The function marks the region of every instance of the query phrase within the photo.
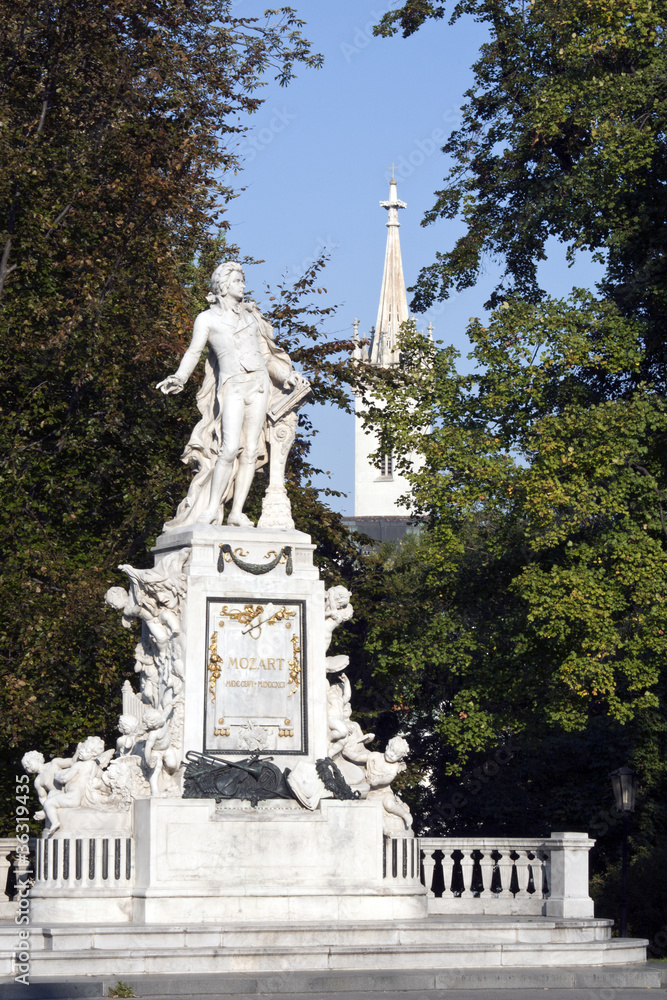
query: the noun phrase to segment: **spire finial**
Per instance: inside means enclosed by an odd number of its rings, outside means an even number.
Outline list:
[[[398,362],[397,344],[401,323],[408,319],[408,308],[399,241],[399,231],[398,210],[406,207],[405,203],[398,199],[394,173],[396,165],[392,164],[392,178],[390,184],[389,200],[380,202],[381,207],[387,209],[387,239],[384,270],[377,322],[372,340],[370,362],[381,367],[389,366]]]
[[[363,359],[359,338],[359,334],[358,329],[360,321],[356,318],[353,322],[353,330],[354,328],[353,339],[354,347],[352,352],[352,356],[355,361],[359,361]]]

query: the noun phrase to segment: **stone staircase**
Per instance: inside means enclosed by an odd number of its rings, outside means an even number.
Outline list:
[[[58,925],[30,927],[30,976],[125,976],[134,974],[348,972],[485,969],[494,970],[569,967],[645,966],[646,940],[611,938],[611,921],[591,918],[554,918],[535,916],[471,916],[437,915],[421,919],[378,921],[282,923],[182,926],[158,925]],[[7,981],[12,977],[16,926],[0,925],[0,973]]]

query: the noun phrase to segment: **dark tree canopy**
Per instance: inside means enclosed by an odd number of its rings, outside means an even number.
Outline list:
[[[178,460],[194,421],[197,374],[181,396],[167,401],[154,386],[172,370],[189,341],[194,315],[203,307],[209,274],[220,261],[241,255],[226,239],[224,209],[237,163],[237,137],[262,99],[261,83],[268,73],[287,83],[296,68],[318,67],[321,61],[301,35],[302,23],[289,7],[270,12],[261,20],[238,18],[227,0],[143,2],[36,3],[0,1],[0,334],[3,350],[0,423],[4,461],[0,475],[2,567],[0,574],[0,731],[9,797],[17,760],[29,748],[60,754],[91,733],[111,735],[120,706],[120,685],[132,668],[134,637],[103,607],[104,590],[119,581],[118,563],[149,564],[149,545],[186,491],[189,474]],[[341,343],[323,344],[321,324],[328,312],[309,301],[318,294],[320,261],[292,289],[282,288],[263,307],[284,343],[315,384],[318,399],[345,400],[335,383],[343,368],[332,360]],[[336,579],[355,556],[338,517],[326,509],[309,483],[308,440],[302,436],[289,466],[290,488],[297,518],[319,538],[323,570]],[[257,481],[253,503],[259,503],[262,483]]]

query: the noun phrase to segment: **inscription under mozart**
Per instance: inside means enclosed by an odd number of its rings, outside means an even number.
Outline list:
[[[205,752],[242,753],[255,749],[282,752],[306,753],[303,719],[304,715],[302,682],[303,608],[301,602],[291,601],[257,604],[241,600],[208,601],[207,678],[205,720]]]

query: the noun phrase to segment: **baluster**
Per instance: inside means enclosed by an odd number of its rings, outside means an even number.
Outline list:
[[[531,862],[528,856],[528,851],[522,848],[516,851],[518,857],[515,862],[516,868],[518,887],[518,891],[517,895],[524,897],[527,893]]]
[[[483,887],[483,891],[487,899],[491,897],[492,893],[492,884],[493,872],[495,865],[492,855],[492,851],[486,848],[480,859],[480,864]]]
[[[500,839],[498,847],[493,847],[493,841],[480,842],[479,848],[474,840],[450,838],[424,838],[421,848],[415,843],[415,868],[422,877],[428,896],[446,899],[456,896],[496,898],[504,891],[506,903],[499,908],[506,912],[508,903],[512,909],[512,897],[516,895],[519,911],[530,910],[550,894],[551,853],[548,844],[541,844],[539,848],[530,848],[519,840]],[[394,842],[387,840],[387,875],[395,879],[407,879],[411,878],[413,844],[396,837]]]
[[[501,891],[509,894],[510,888],[513,864],[510,855],[512,850],[508,847],[503,847],[498,849],[501,856],[498,862],[498,866],[502,888]]]
[[[433,850],[425,850],[423,860],[424,882],[427,891],[427,895],[433,896],[432,887],[435,864],[434,854]]]
[[[472,853],[469,848],[462,852],[461,864],[463,884],[463,892],[471,893],[472,889],[472,878],[474,863]]]
[[[90,844],[94,853],[94,858],[95,870],[93,882],[93,886],[96,888],[105,888],[105,882],[103,878],[102,865],[102,850],[103,838],[95,838],[90,840]]]
[[[455,862],[452,856],[453,851],[443,845],[442,851],[443,855],[442,864],[443,881],[444,883],[443,898],[450,898],[452,891],[452,884]]]
[[[550,894],[551,888],[551,851],[540,851],[537,853],[541,864],[541,871],[539,885],[536,879],[536,890],[544,899]]]
[[[64,887],[69,887],[72,883],[72,869],[71,846],[71,841],[69,838],[65,838],[62,842],[62,883]]]
[[[76,862],[77,858],[76,851],[76,839],[71,837],[70,842],[69,867],[69,881],[68,885],[72,888],[77,887],[76,870]]]

